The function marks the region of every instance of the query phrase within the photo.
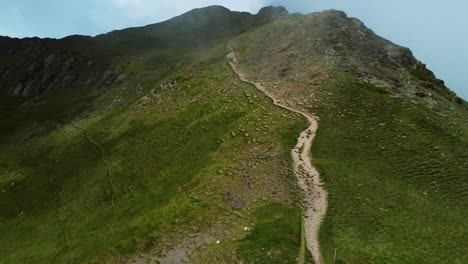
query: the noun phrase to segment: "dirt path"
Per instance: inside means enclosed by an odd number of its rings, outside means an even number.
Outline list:
[[[305,117],[309,121],[309,125],[306,130],[302,132],[298,138],[297,146],[291,151],[294,163],[294,172],[298,180],[300,186],[303,190],[305,195],[305,206],[304,221],[306,241],[307,248],[311,253],[316,264],[322,264],[323,261],[318,240],[318,234],[319,228],[327,208],[327,192],[324,188],[317,170],[312,166],[310,152],[313,140],[315,136],[318,126],[317,118],[313,115],[290,106],[276,97],[271,93],[260,83],[256,83],[248,80],[245,74],[239,70],[237,56],[234,52],[228,54],[229,62],[233,70],[239,77],[241,81],[252,84],[267,96],[272,99],[274,104],[282,108],[301,115]]]

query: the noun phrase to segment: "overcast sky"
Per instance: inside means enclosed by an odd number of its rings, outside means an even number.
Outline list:
[[[429,66],[439,78],[444,79],[448,85],[462,97],[468,100],[468,50],[468,0],[394,0],[390,1],[376,0],[226,0],[222,1],[210,0],[52,0],[0,0],[0,35],[19,37],[37,36],[58,38],[73,34],[95,35],[116,29],[149,24],[165,20],[195,8],[216,4],[225,6],[233,10],[247,11],[255,13],[263,6],[272,4],[285,6],[292,12],[308,13],[333,8],[345,11],[350,16],[357,17],[378,34],[398,44],[411,48],[417,57]]]

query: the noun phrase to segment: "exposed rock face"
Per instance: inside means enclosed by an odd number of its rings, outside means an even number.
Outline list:
[[[266,23],[273,20],[277,19],[284,16],[288,15],[289,13],[284,7],[280,6],[276,7],[270,7],[272,6],[268,7],[265,7],[260,10],[257,16],[258,16],[259,19],[264,21]]]
[[[55,61],[55,55],[51,55],[45,59],[42,64],[34,63],[28,68],[24,77],[10,93],[12,96],[36,96],[45,92],[52,87],[61,87],[71,83],[77,78],[73,71],[73,67],[77,62],[73,57],[63,62],[59,61]]]
[[[36,97],[58,88],[83,89],[96,89],[122,82],[132,76],[121,62],[130,61],[135,57],[139,57],[146,52],[158,50],[173,50],[204,48],[217,44],[221,40],[226,40],[255,27],[262,25],[287,14],[286,10],[281,7],[270,7],[264,8],[256,15],[243,12],[234,12],[220,6],[212,6],[204,8],[195,9],[180,16],[164,22],[139,28],[134,28],[111,32],[94,38],[83,36],[71,36],[60,40],[35,38],[19,39],[0,37],[0,91],[13,96]]]
[[[294,15],[284,18],[281,23],[276,26],[269,24],[265,30],[255,30],[248,37],[244,36],[236,42],[246,46],[256,48],[249,49],[245,57],[254,68],[250,69],[279,83],[285,79],[294,79],[297,85],[313,84],[317,85],[338,70],[358,77],[364,81],[388,88],[396,88],[413,95],[421,87],[435,91],[452,100],[460,101],[456,95],[423,64],[414,57],[411,51],[407,48],[399,46],[377,35],[361,21],[355,18],[349,18],[343,11],[330,10],[306,15]],[[265,56],[265,54],[275,54],[275,56]]]
[[[0,91],[13,96],[36,97],[57,88],[68,87],[77,87],[82,85],[80,79],[97,70],[92,67],[87,67],[87,55],[84,54],[84,50],[74,49],[76,48],[69,44],[70,39],[57,40],[32,38],[33,39],[22,39],[0,38],[0,63],[2,70],[0,74]]]

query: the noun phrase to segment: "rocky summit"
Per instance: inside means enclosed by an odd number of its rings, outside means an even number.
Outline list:
[[[453,92],[407,49],[380,37],[361,21],[336,10],[307,14],[289,14],[284,7],[265,7],[255,15],[243,12],[234,12],[219,5],[196,9],[161,23],[115,31],[94,37],[76,35],[60,39],[17,39],[0,36],[0,263],[390,263],[468,263],[465,246],[468,242],[468,104]]]

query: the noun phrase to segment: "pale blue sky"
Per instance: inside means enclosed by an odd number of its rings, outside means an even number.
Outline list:
[[[201,7],[214,4],[223,5],[233,10],[256,12],[264,5],[281,4],[293,12],[307,13],[331,8],[343,10],[350,16],[357,17],[378,34],[398,44],[411,48],[417,57],[436,73],[438,77],[446,81],[447,85],[463,98],[468,99],[468,20],[468,0],[394,0],[390,1],[376,0],[219,0],[68,0],[0,0],[0,35],[19,37],[37,36],[58,38],[73,34],[95,35],[117,29],[133,26],[140,26],[165,20],[197,7]]]

